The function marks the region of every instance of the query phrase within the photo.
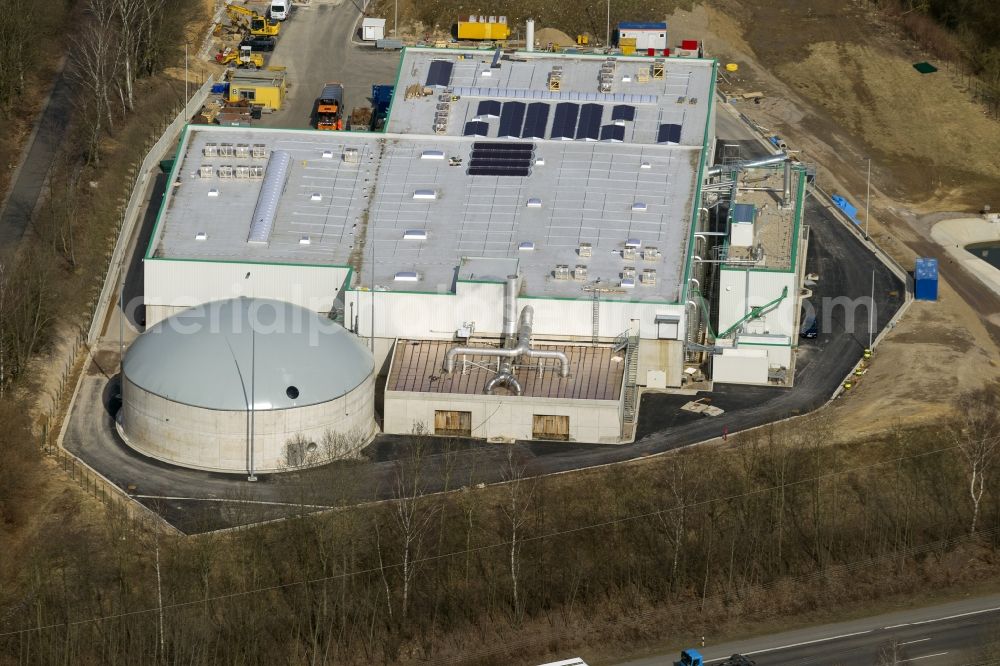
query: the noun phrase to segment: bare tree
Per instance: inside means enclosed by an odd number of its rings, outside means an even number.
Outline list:
[[[996,387],[988,387],[981,390],[964,394],[957,403],[959,413],[950,427],[950,434],[961,455],[965,465],[969,485],[968,489],[972,505],[972,516],[970,524],[970,536],[975,534],[979,516],[981,503],[986,487],[986,479],[996,461],[1000,446],[1000,393]]]
[[[519,621],[523,611],[523,605],[519,590],[521,569],[521,559],[520,554],[523,543],[522,529],[527,521],[528,509],[532,502],[536,484],[525,482],[525,464],[516,456],[515,445],[507,447],[506,461],[502,474],[507,492],[506,502],[500,507],[504,517],[509,549],[509,572],[511,583],[513,608],[515,621]]]
[[[99,163],[98,147],[103,129],[112,129],[114,122],[111,104],[111,87],[117,80],[123,54],[119,46],[120,36],[115,24],[113,0],[88,0],[86,7],[87,18],[71,41],[72,64],[68,69],[68,74],[77,87],[76,103],[84,116],[86,126],[89,131],[88,142],[88,160],[95,164]]]

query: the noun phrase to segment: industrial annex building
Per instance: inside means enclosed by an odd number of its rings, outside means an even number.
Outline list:
[[[189,307],[229,299],[273,299],[334,320],[372,360],[371,376],[383,376],[381,423],[384,432],[618,443],[631,440],[640,387],[665,388],[715,381],[788,384],[792,375],[805,244],[801,216],[805,172],[776,158],[761,166],[733,164],[713,167],[715,61],[695,58],[616,57],[409,48],[404,52],[385,134],[191,126],[186,130],[144,263],[147,334]],[[139,388],[156,392],[133,377],[142,338],[126,358],[126,394]],[[282,392],[285,381],[276,371],[255,378],[259,390]],[[370,388],[374,380],[352,377],[335,385]],[[125,435],[135,427],[127,409],[122,418]],[[141,364],[171,363],[150,353]],[[277,401],[263,411],[298,406]],[[301,431],[286,424],[289,441]],[[266,353],[284,355],[279,342]]]

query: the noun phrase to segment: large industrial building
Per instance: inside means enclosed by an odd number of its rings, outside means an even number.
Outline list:
[[[716,62],[697,58],[622,57],[410,48],[404,52],[385,133],[191,126],[186,130],[144,263],[147,327],[200,304],[232,298],[271,299],[307,309],[341,324],[373,357],[373,374],[385,378],[380,420],[384,432],[619,443],[631,440],[640,387],[655,389],[708,384],[716,367],[716,381],[787,384],[791,379],[804,248],[801,220],[804,174],[776,158],[761,166],[734,163],[713,167]]]

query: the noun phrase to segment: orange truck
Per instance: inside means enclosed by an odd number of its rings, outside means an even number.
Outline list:
[[[343,130],[343,85],[339,83],[328,83],[324,87],[317,101],[316,118],[316,128],[320,130]]]

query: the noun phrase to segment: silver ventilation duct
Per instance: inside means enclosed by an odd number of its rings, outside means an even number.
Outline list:
[[[716,165],[711,167],[705,171],[705,177],[709,178],[721,175],[728,172],[744,170],[750,168],[769,166],[786,162],[790,159],[786,153],[782,152],[764,158],[726,165]]]
[[[277,209],[280,198],[286,186],[291,158],[287,151],[277,150],[271,153],[264,176],[252,220],[247,242],[254,244],[267,244],[273,228]]]

